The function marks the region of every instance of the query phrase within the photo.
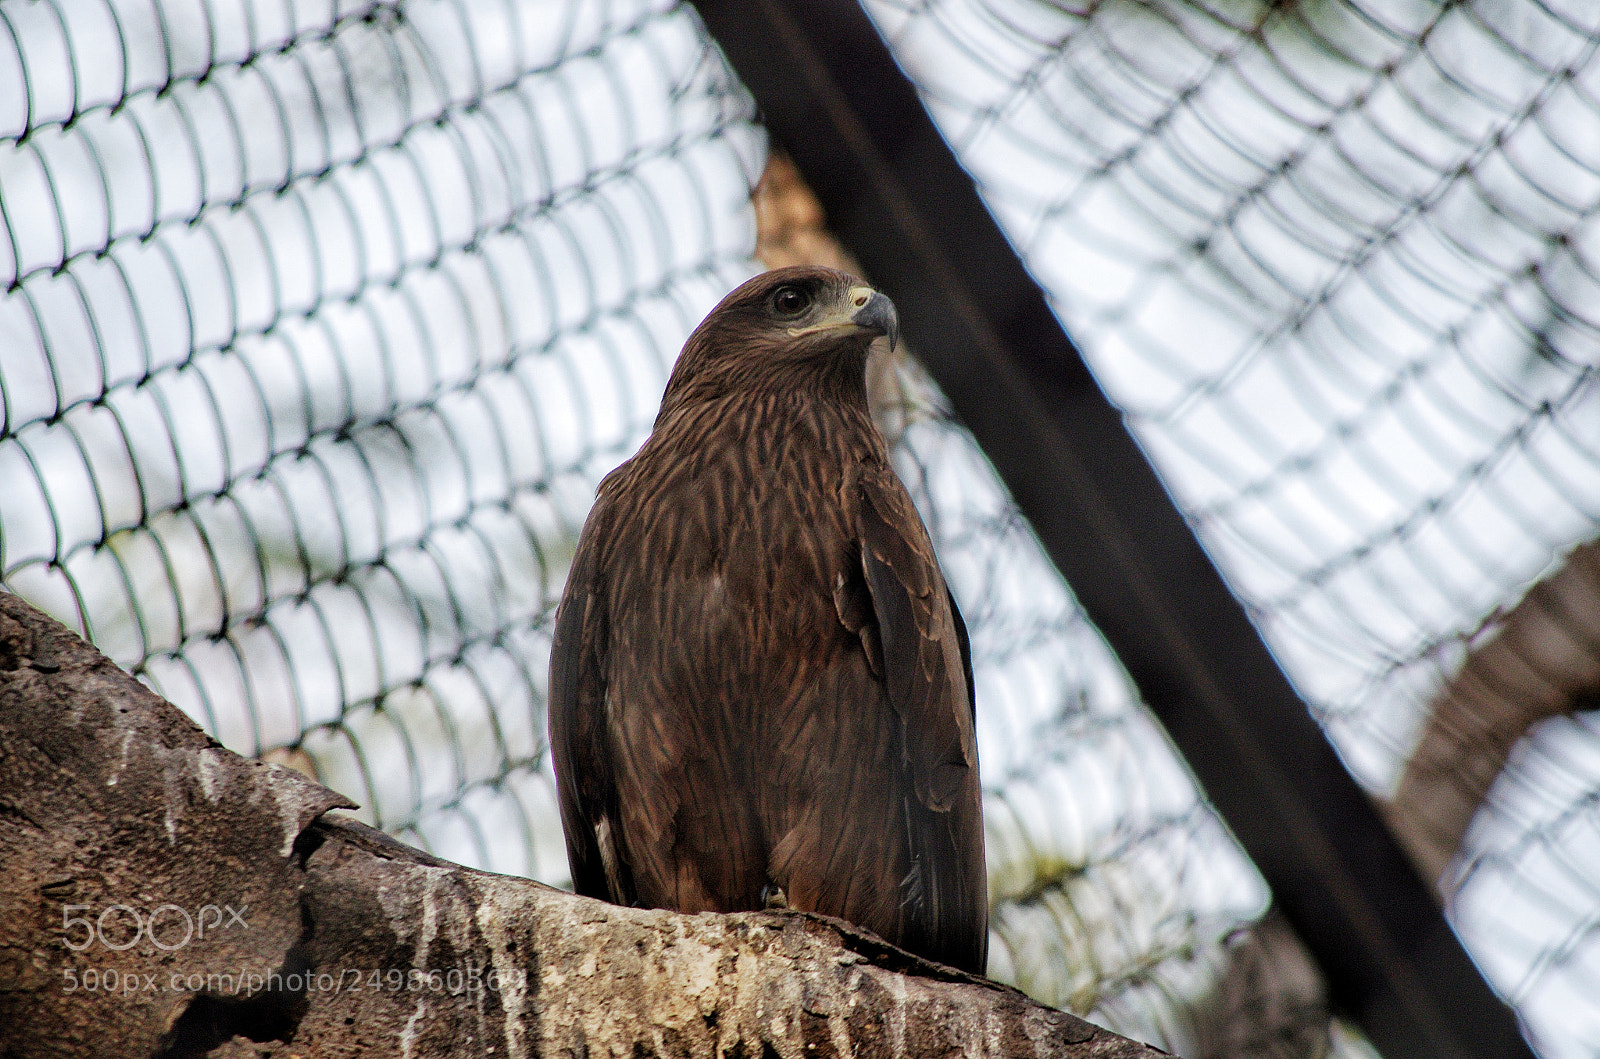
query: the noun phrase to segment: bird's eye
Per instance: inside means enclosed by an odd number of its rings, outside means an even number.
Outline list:
[[[810,296],[804,288],[793,285],[785,285],[776,289],[772,296],[772,305],[777,312],[786,316],[794,316],[803,311],[810,304]]]

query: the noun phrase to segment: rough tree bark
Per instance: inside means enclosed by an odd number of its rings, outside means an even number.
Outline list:
[[[1007,1055],[1109,1059],[1163,1054],[1031,1001],[1013,989],[922,961],[839,922],[792,913],[693,916],[611,906],[525,880],[487,874],[437,860],[330,810],[350,803],[294,772],[235,756],[68,630],[13,596],[0,593],[0,1056],[781,1056]]]

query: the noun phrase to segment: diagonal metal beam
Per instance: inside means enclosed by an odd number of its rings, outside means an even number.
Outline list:
[[[693,0],[704,22],[760,105],[769,131],[793,158],[826,210],[832,228],[899,308],[904,332],[1002,477],[1062,573],[1186,758],[1207,794],[1269,882],[1276,902],[1313,952],[1327,977],[1335,1006],[1358,1021],[1385,1056],[1448,1059],[1531,1056],[1512,1012],[1493,995],[1364,793],[1351,778],[1201,547],[982,202],[873,27],[854,0]]]

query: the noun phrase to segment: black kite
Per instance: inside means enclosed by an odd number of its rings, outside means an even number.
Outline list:
[[[980,974],[987,959],[987,899],[970,659],[965,627],[936,562],[930,539],[870,417],[863,382],[871,340],[898,331],[890,300],[843,272],[800,266],[761,275],[730,293],[691,335],[671,375],[652,434],[636,456],[606,478],[579,541],[555,628],[550,687],[550,733],[570,863],[577,892],[624,904],[692,911],[744,911],[778,904],[842,917],[918,954]]]

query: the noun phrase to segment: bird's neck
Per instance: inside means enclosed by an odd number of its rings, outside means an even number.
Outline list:
[[[681,361],[669,380],[654,427],[659,430],[670,421],[697,410],[740,419],[752,415],[770,416],[780,420],[790,416],[807,416],[822,413],[842,418],[853,425],[872,422],[866,394],[865,365],[867,351],[864,347],[858,355],[852,352],[825,360],[747,361],[722,364],[712,368],[703,364],[688,372]]]
[[[647,447],[687,445],[700,461],[717,459],[705,446],[730,445],[746,451],[758,464],[769,459],[783,460],[782,452],[795,452],[794,445],[820,455],[828,453],[842,465],[864,459],[887,460],[887,446],[870,413],[863,380],[858,373],[852,384],[819,383],[814,378],[797,380],[789,386],[765,385],[727,390],[696,386],[663,403]]]

